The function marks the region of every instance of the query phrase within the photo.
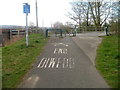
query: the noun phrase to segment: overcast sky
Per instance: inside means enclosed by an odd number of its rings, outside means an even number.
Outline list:
[[[25,26],[26,24],[25,20],[26,20],[25,14],[23,14],[23,3],[24,3],[28,2],[26,3],[30,4],[31,12],[28,16],[28,25],[29,23],[29,22],[33,22],[36,26],[35,7],[35,0],[1,0],[0,3],[0,25],[20,25]],[[53,25],[53,23],[58,21],[64,23],[68,21],[70,21],[70,19],[66,16],[67,12],[68,11],[70,10],[70,6],[69,2],[74,1],[72,0],[37,0],[38,4],[38,17],[39,27],[44,26],[51,26],[52,23]]]
[[[27,3],[30,4],[31,9],[31,13],[28,16],[28,25],[30,21],[31,22],[32,22],[36,25],[35,3],[35,0],[0,0],[0,25],[20,25],[25,26],[26,24],[26,17],[24,13],[23,15],[23,3]],[[39,27],[43,26],[48,27],[52,26],[50,25],[58,21],[63,23],[64,25],[64,23],[70,21],[71,23],[71,21],[67,16],[67,11],[71,10],[70,9],[70,5],[69,2],[71,2],[74,0],[37,0],[38,4],[38,21]],[[115,1],[113,0],[106,0],[109,1]],[[96,1],[94,0],[88,0],[91,1]],[[80,0],[83,1],[85,0]]]

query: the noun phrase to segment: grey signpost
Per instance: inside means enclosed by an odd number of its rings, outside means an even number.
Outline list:
[[[30,5],[28,3],[24,3],[23,8],[23,13],[27,14],[26,15],[26,45],[28,48],[28,13],[30,13]]]

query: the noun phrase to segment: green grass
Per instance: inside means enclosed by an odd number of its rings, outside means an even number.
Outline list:
[[[32,65],[36,60],[37,56],[41,55],[40,54],[41,51],[42,53],[43,48],[47,42],[48,39],[45,39],[44,36],[43,36],[39,34],[32,34],[30,35],[29,36],[29,47],[26,47],[25,40],[25,38],[10,45],[2,48],[2,62],[3,68],[2,66],[3,72],[2,72],[3,74],[2,79],[3,83],[2,81],[2,87],[5,88],[12,88],[17,87],[17,86],[21,81],[22,78],[32,66]]]
[[[119,66],[120,67],[119,65],[118,67],[118,61],[119,57],[120,57],[118,53],[118,37],[117,35],[113,35],[111,36],[107,36],[103,37],[103,41],[102,42],[97,50],[96,64],[96,68],[98,69],[100,73],[104,78],[109,85],[113,88],[118,88],[118,68]]]

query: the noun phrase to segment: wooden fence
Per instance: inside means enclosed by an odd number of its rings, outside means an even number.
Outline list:
[[[93,26],[79,26],[81,27],[77,28],[77,31],[80,32],[84,32],[97,31],[103,31],[104,29],[104,27],[98,26],[97,27]]]
[[[4,45],[8,42],[10,42],[10,40],[14,40],[16,37],[16,41],[18,38],[21,38],[25,36],[25,30],[21,30],[21,31],[13,29],[0,29],[0,44],[2,44],[2,46],[6,46]]]
[[[12,42],[16,42],[15,41],[20,39],[24,37],[25,37],[25,32],[26,34],[25,30],[9,29],[0,29],[0,44],[1,42],[2,46],[5,46],[12,43]],[[29,34],[34,33],[40,33],[40,30],[37,30],[29,29]]]

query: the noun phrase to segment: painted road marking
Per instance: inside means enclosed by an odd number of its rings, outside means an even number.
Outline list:
[[[54,50],[54,54],[67,54],[67,49],[65,48],[55,48]]]
[[[65,57],[63,60],[63,69],[65,66]]]
[[[67,49],[64,49],[63,52],[63,54],[67,54]]]
[[[60,59],[59,57],[57,63],[56,68],[59,68],[60,60]]]
[[[40,68],[74,68],[75,64],[74,58],[45,58],[43,57],[37,67]]]
[[[54,66],[56,61],[55,58],[51,58],[48,68],[49,67],[50,69],[51,65],[53,69]]]
[[[43,57],[40,62],[38,66],[37,67],[39,68],[42,62],[45,58]]]
[[[48,63],[50,59],[49,57],[45,65],[45,69],[46,68]]]
[[[30,76],[26,81],[27,86],[28,84],[32,84],[28,87],[32,88],[36,88],[35,87],[37,83],[40,79],[40,77],[35,75],[31,75],[33,76]]]
[[[47,59],[44,59],[44,62],[43,62],[41,67],[40,68],[44,67],[45,63],[46,65]]]
[[[55,48],[54,53],[55,54],[57,50],[57,48]]]
[[[75,63],[74,58],[70,58],[70,60],[69,60],[71,64],[70,63],[70,68],[74,68],[75,67]]]
[[[54,46],[61,45],[63,45],[67,47],[70,46],[68,44],[60,43],[54,43]]]

